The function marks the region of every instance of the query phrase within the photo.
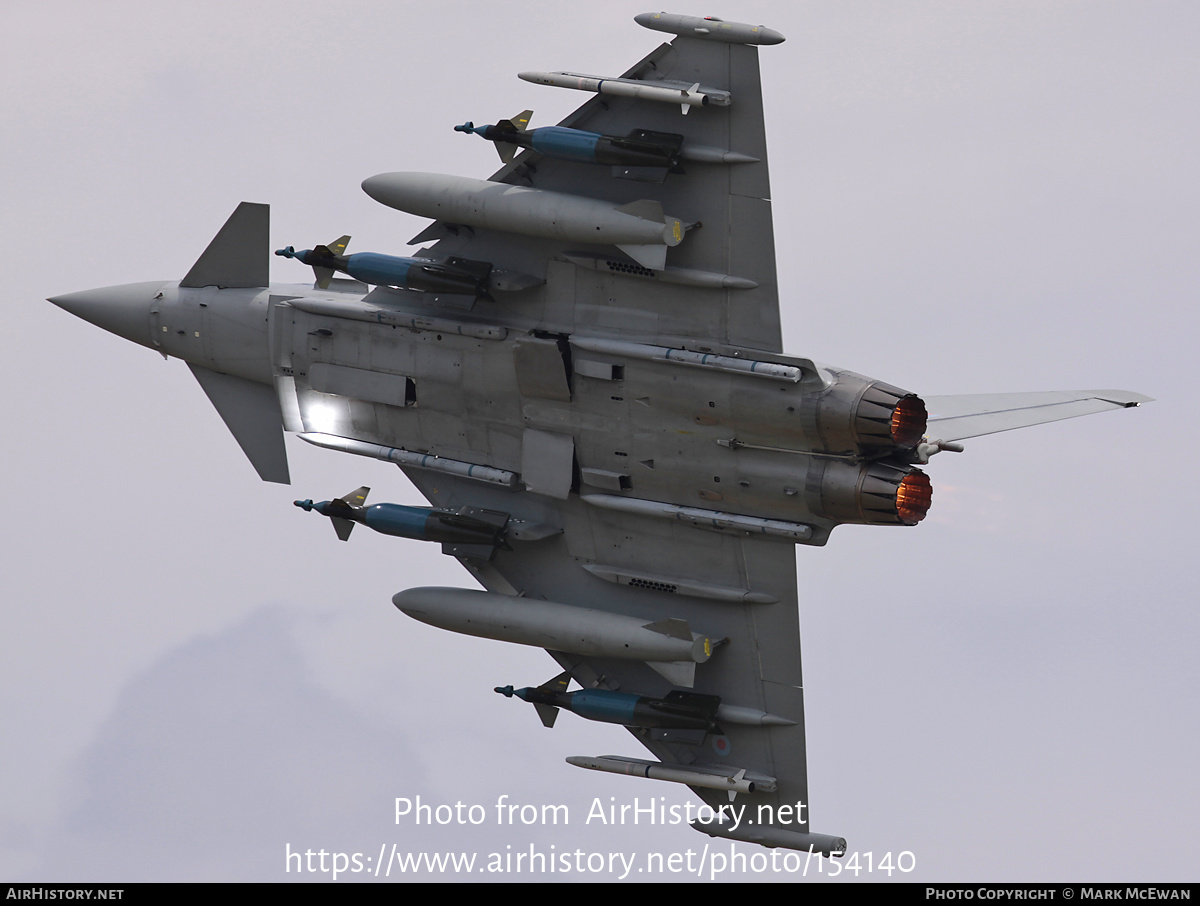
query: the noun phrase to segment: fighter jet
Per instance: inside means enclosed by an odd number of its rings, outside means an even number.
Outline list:
[[[783,353],[758,62],[759,45],[780,45],[784,37],[765,27],[654,12],[636,18],[674,37],[617,77],[524,72],[526,81],[595,94],[560,124],[557,136],[671,136],[664,180],[632,179],[580,156],[542,154],[534,140],[507,142],[505,165],[486,180],[456,174],[386,173],[366,178],[363,188],[372,199],[434,220],[410,244],[433,243],[414,258],[396,258],[376,286],[334,277],[334,270],[354,273],[343,246],[316,256],[316,285],[269,285],[269,207],[243,202],[181,281],[147,282],[54,296],[52,303],[121,337],[186,362],[263,480],[289,482],[284,432],[329,450],[394,462],[434,506],[431,509],[365,504],[366,489],[315,504],[296,502],[334,520],[339,539],[356,523],[412,540],[438,541],[486,589],[402,589],[393,599],[407,616],[450,630],[546,649],[561,671],[552,684],[496,687],[536,705],[548,726],[557,708],[625,726],[653,757],[572,756],[571,765],[684,784],[716,809],[729,795],[773,807],[769,824],[697,828],[718,836],[836,856],[846,840],[809,826],[795,544],[824,546],[838,525],[918,526],[934,503],[933,483],[921,465],[977,436],[1107,410],[1134,407],[1150,398],[1122,389],[926,398],[879,379]],[[393,263],[450,275],[463,286],[416,286]]]

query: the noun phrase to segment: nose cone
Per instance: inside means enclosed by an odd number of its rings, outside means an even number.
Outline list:
[[[108,331],[143,346],[151,347],[150,313],[151,303],[164,285],[164,281],[152,281],[89,290],[52,297],[49,301],[72,314]]]

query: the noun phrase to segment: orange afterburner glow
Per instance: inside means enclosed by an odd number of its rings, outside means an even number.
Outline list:
[[[925,517],[931,504],[932,494],[932,487],[927,475],[920,471],[914,471],[904,476],[896,493],[896,506],[899,517],[906,525],[915,525]]]
[[[913,447],[920,442],[927,428],[927,412],[924,402],[918,397],[909,395],[903,398],[898,402],[892,413],[890,426],[892,439],[899,447]]]

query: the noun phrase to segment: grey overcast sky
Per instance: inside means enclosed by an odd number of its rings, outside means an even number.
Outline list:
[[[584,772],[563,763],[569,754],[640,754],[625,732],[565,716],[552,732],[492,686],[542,682],[555,667],[543,652],[440,632],[397,613],[389,597],[410,585],[473,585],[469,575],[433,548],[360,531],[348,545],[290,500],[328,497],[368,483],[382,501],[419,502],[398,469],[289,442],[293,488],[261,484],[185,367],[98,330],[42,301],[61,292],[182,275],[241,199],[272,204],[272,242],[302,247],[350,232],[358,248],[398,253],[424,223],[374,203],[358,189],[363,177],[396,169],[487,176],[497,167],[493,150],[450,129],[534,108],[537,123],[555,123],[586,98],[516,80],[523,68],[617,74],[663,39],[631,22],[645,4],[327,2],[89,3],[4,4],[6,51],[0,58],[0,215],[10,251],[6,295],[3,568],[0,662],[0,878],[7,880],[329,880],[330,874],[286,872],[288,849],[377,855],[381,849],[471,853],[626,853],[636,880],[695,877],[645,869],[651,856],[731,850],[684,827],[588,823],[592,803],[683,805],[692,797],[673,785]],[[1192,2],[727,2],[719,8],[674,10],[770,25],[789,39],[761,52],[786,348],[927,394],[1118,386],[1157,397],[1151,406],[976,440],[930,464],[935,496],[930,518],[914,530],[839,528],[827,548],[798,550],[813,830],[846,836],[852,852],[906,856],[904,880],[1196,880],[1198,628],[1193,500],[1198,319],[1200,7]],[[432,827],[394,818],[394,798],[485,807],[483,823]],[[494,805],[568,806],[569,825],[500,825]],[[795,876],[748,868],[720,880],[780,880]],[[616,880],[608,869],[546,876],[562,880]],[[277,282],[303,280],[301,267],[273,262]],[[527,881],[537,874],[432,875]]]

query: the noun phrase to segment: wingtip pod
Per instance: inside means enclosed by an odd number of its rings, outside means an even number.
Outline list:
[[[648,29],[675,34],[681,36],[730,43],[758,45],[774,45],[782,43],[786,40],[782,34],[765,26],[723,21],[714,17],[698,17],[664,12],[652,13],[647,12],[633,17],[636,23]]]

